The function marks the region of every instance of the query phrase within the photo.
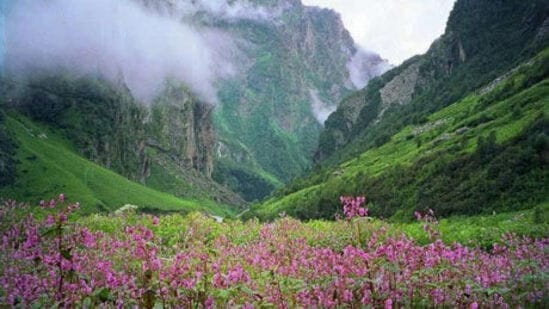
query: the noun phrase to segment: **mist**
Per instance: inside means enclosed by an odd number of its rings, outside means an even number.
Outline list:
[[[369,80],[384,73],[393,67],[385,60],[384,60],[378,55],[372,52],[366,50],[360,47],[356,47],[357,51],[346,65],[349,75],[350,80],[357,89],[361,89],[365,87]]]
[[[311,109],[314,116],[319,123],[323,125],[331,113],[332,113],[336,110],[337,106],[330,106],[323,102],[318,95],[318,91],[313,89],[309,89],[309,93],[311,98]]]
[[[205,13],[211,16],[228,21],[235,20],[273,21],[280,17],[284,11],[292,6],[292,3],[288,1],[278,1],[272,4],[268,4],[264,3],[260,5],[248,0],[180,0],[173,2],[178,12],[183,16],[191,16],[197,13]]]
[[[67,71],[78,74],[99,74],[112,81],[123,81],[137,98],[145,102],[150,102],[161,88],[167,78],[179,80],[184,83],[204,101],[215,104],[217,102],[216,83],[235,74],[233,56],[238,53],[231,37],[222,31],[209,28],[197,27],[166,14],[162,15],[128,0],[18,0],[5,18],[5,61],[6,69],[9,73],[25,76],[31,75],[38,71],[57,72]]]

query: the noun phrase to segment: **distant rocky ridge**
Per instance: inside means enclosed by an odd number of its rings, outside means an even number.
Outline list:
[[[216,82],[218,100],[206,100],[190,86],[175,80],[167,81],[163,90],[145,104],[129,89],[128,76],[120,75],[119,79],[68,72],[37,74],[28,82],[6,77],[6,83],[12,85],[2,94],[8,103],[34,120],[44,122],[62,130],[82,155],[133,180],[181,196],[212,196],[216,200],[230,204],[244,204],[243,200],[230,191],[235,191],[248,201],[261,198],[310,167],[314,150],[325,119],[343,98],[389,68],[388,63],[375,53],[362,50],[354,42],[337,13],[331,10],[305,6],[298,0],[246,1],[132,0],[150,11],[195,27],[200,32],[217,32],[225,38],[231,38],[235,48],[218,50],[232,60],[237,71]]]
[[[165,91],[159,95],[151,107],[147,107],[136,101],[123,85],[116,85],[100,78],[92,77],[73,77],[69,75],[45,75],[25,82],[5,78],[2,98],[12,107],[37,121],[45,123],[59,129],[72,142],[81,155],[126,177],[157,189],[183,197],[210,198],[219,202],[232,205],[243,205],[243,201],[239,196],[211,180],[213,157],[214,135],[211,119],[211,106],[201,103],[183,86],[167,82]]]
[[[404,124],[421,121],[422,116],[454,102],[470,91],[483,86],[549,44],[548,27],[549,4],[545,1],[509,1],[504,5],[496,6],[488,1],[461,0],[456,3],[450,16],[445,33],[431,45],[426,54],[411,58],[400,66],[373,80],[365,89],[346,98],[326,122],[315,157],[317,162],[323,162],[330,158],[328,164],[342,161],[374,145],[374,141],[383,142],[383,137],[391,134],[386,128],[397,122]],[[387,118],[387,113],[393,115]]]
[[[304,171],[311,165],[313,152],[317,145],[317,140],[326,118],[346,95],[366,84],[369,79],[382,73],[391,66],[376,53],[361,50],[344,27],[339,14],[331,10],[305,6],[299,0],[287,1],[168,1],[164,9],[202,26],[220,30],[233,37],[239,48],[240,70],[236,77],[220,84],[219,97],[220,103],[214,111],[214,126],[218,134],[216,162],[214,166],[214,178],[221,183],[226,184],[249,200],[262,198],[276,187]],[[152,2],[144,1],[151,7]]]

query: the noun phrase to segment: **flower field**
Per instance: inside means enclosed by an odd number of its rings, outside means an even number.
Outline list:
[[[78,204],[66,203],[62,195],[57,199],[41,203],[42,212],[34,218],[26,206],[10,202],[0,209],[0,232],[2,236],[0,260],[0,306],[41,307],[121,307],[137,306],[141,308],[224,308],[228,307],[323,308],[345,307],[354,308],[448,307],[472,308],[541,307],[549,305],[549,239],[506,234],[489,249],[455,243],[442,242],[437,220],[432,213],[415,213],[422,226],[427,242],[421,244],[384,221],[367,218],[367,209],[362,206],[364,198],[341,198],[344,219],[334,222],[318,221],[306,223],[285,217],[270,223],[231,221],[220,223],[198,212],[184,217],[176,215],[157,217],[130,212],[112,217],[96,216],[70,220],[72,213],[78,211]]]

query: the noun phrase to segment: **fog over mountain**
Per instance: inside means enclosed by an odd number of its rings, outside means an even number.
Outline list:
[[[232,62],[231,55],[236,53],[232,38],[221,30],[194,26],[180,21],[169,15],[155,12],[128,0],[97,0],[93,1],[81,0],[70,0],[37,1],[24,0],[16,2],[5,22],[6,34],[6,63],[9,71],[24,75],[35,74],[36,70],[67,70],[82,74],[99,73],[112,80],[117,81],[123,79],[135,96],[145,101],[152,99],[165,79],[169,77],[183,81],[205,101],[214,103],[217,101],[215,85],[220,79],[230,76],[236,72]]]
[[[183,0],[171,2],[171,7],[179,14],[183,16],[193,16],[198,13],[207,14],[223,20],[240,20],[245,19],[259,21],[272,21],[280,17],[284,10],[290,9],[295,1],[276,1],[271,4],[258,3],[253,1],[245,0],[227,1],[229,0],[197,0],[193,1]]]
[[[376,54],[361,47],[356,47],[357,51],[352,57],[346,66],[349,72],[349,77],[354,86],[358,89],[364,88],[367,84],[369,80],[384,73],[393,67],[393,66],[386,61],[384,61]]]
[[[336,11],[302,4],[301,0],[27,0],[8,0],[0,3],[10,9],[3,10],[5,39],[4,50],[4,71],[17,80],[24,81],[29,77],[51,76],[72,81],[84,76],[100,76],[113,83],[114,88],[128,88],[134,98],[150,107],[166,100],[166,89],[176,89],[186,95],[174,94],[168,98],[172,105],[182,107],[187,112],[191,105],[184,102],[183,97],[198,98],[196,107],[204,102],[217,106],[195,119],[189,112],[186,118],[173,121],[179,125],[206,129],[204,144],[190,142],[196,149],[217,149],[215,158],[209,158],[209,174],[218,182],[231,188],[249,200],[261,198],[311,166],[313,152],[325,121],[344,97],[366,85],[369,80],[390,68],[389,64],[377,54],[360,47],[353,39]],[[41,106],[42,98],[32,104]]]

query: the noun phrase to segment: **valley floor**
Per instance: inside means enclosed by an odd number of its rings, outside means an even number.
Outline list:
[[[131,209],[110,215],[93,215],[78,218],[78,207],[60,198],[44,204],[41,218],[35,219],[22,213],[28,206],[9,203],[0,209],[0,232],[3,236],[0,258],[0,306],[60,306],[108,307],[135,306],[146,308],[195,307],[327,307],[417,307],[434,306],[470,308],[489,307],[546,306],[549,302],[549,219],[549,204],[540,205],[534,210],[485,216],[453,218],[438,221],[429,213],[416,214],[420,222],[402,224],[358,216],[353,212],[345,220],[329,221],[316,220],[305,222],[286,217],[267,223],[226,219],[221,223],[200,213],[194,213],[184,216],[176,214],[159,217],[137,213]],[[352,207],[360,207],[360,202],[351,198],[346,205],[346,215]]]

